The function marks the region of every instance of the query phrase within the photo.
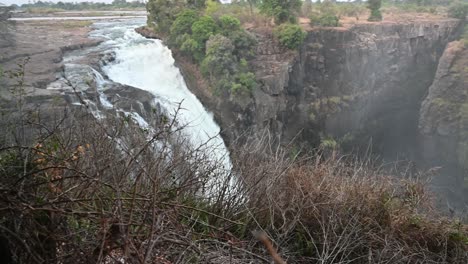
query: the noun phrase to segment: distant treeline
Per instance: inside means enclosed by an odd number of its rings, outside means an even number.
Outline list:
[[[382,0],[383,3],[396,4],[412,4],[421,6],[424,5],[450,5],[451,3],[459,1],[459,2],[463,2],[465,0]],[[355,2],[359,2],[359,0],[358,1]]]
[[[47,1],[39,1],[32,3],[28,4],[24,4],[20,6],[16,5],[11,5],[15,8],[25,8],[23,9],[32,8],[49,8],[53,9],[74,10],[96,10],[114,8],[145,8],[145,3],[141,1],[114,0],[112,3],[108,4],[104,3],[86,2],[77,2],[73,3],[69,2],[62,2],[60,1],[56,3],[51,2]]]

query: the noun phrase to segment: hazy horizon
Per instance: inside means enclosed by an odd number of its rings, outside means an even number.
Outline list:
[[[105,3],[111,3],[114,1],[112,0],[45,0],[42,2],[55,2],[53,3],[62,2],[86,2]],[[0,0],[0,3],[7,5],[10,5],[15,4],[20,5],[25,4],[32,3],[35,1],[29,0]],[[135,1],[135,0],[127,0],[127,2],[130,2]],[[138,1],[143,2],[143,0],[136,0]]]

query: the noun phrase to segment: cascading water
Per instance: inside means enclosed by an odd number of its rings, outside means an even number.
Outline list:
[[[103,70],[112,81],[142,89],[152,93],[167,112],[174,114],[180,106],[181,110],[177,113],[177,121],[180,126],[184,126],[183,132],[187,135],[195,148],[205,144],[209,149],[214,160],[221,161],[225,170],[230,170],[232,166],[229,157],[229,153],[220,134],[220,128],[215,122],[211,113],[207,112],[196,96],[189,91],[179,70],[174,64],[174,60],[171,51],[158,40],[150,40],[143,37],[134,31],[136,27],[145,24],[145,20],[130,20],[106,22],[97,22],[91,36],[107,39],[101,46],[106,50],[115,52],[115,61],[105,66]]]

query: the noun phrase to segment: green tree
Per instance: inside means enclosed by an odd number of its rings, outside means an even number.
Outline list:
[[[218,31],[218,27],[216,23],[212,17],[208,16],[202,16],[194,23],[193,24],[191,28],[192,32],[192,36],[194,40],[196,40],[200,45],[204,45],[207,40]]]
[[[381,5],[382,4],[381,0],[368,0],[368,6],[366,6],[370,9],[371,13],[368,19],[368,21],[381,21],[382,19],[382,15],[380,11]]]
[[[233,54],[234,46],[230,40],[226,37],[222,35],[218,34],[210,37],[206,44],[206,56],[201,65],[202,72],[207,76],[209,76],[211,82],[218,81],[222,79],[230,80],[231,74],[235,72],[236,59]]]
[[[182,0],[149,0],[147,4],[148,16],[147,22],[150,27],[154,27],[158,32],[165,33],[169,32],[169,30],[177,14],[182,10],[184,3]]]
[[[466,17],[468,13],[468,3],[464,3],[460,1],[455,1],[449,6],[448,13],[449,17],[461,19],[466,19]]]
[[[224,15],[219,18],[219,19],[221,31],[224,36],[229,35],[229,33],[240,30],[241,29],[240,24],[241,26],[240,20],[232,16],[228,15]]]
[[[147,21],[148,25],[154,28],[158,31],[162,33],[168,33],[172,24],[176,18],[177,14],[178,14],[185,9],[201,10],[201,9],[205,8],[205,0],[148,0],[146,6],[148,13],[148,19]]]
[[[302,0],[263,0],[260,6],[260,11],[265,14],[274,18],[276,24],[279,24],[287,22],[292,22],[296,20],[296,15],[300,9],[302,4]]]
[[[182,36],[185,34],[192,34],[192,26],[199,18],[199,16],[197,12],[191,9],[185,9],[177,15],[177,16],[170,29],[170,37],[171,41],[169,42],[176,44],[176,46],[181,46],[182,42],[176,40],[179,39],[180,41],[180,36]]]
[[[232,16],[226,15],[220,16],[219,22],[221,31],[221,34],[230,39],[235,48],[234,51],[235,56],[239,59],[250,56],[252,52],[252,48],[256,43],[255,38],[248,32],[241,28],[240,20]]]
[[[189,37],[185,37],[185,40],[180,42],[182,43],[180,50],[187,56],[188,56],[192,57],[195,61],[199,62],[203,60],[204,56],[203,48],[198,42],[193,39]],[[189,35],[185,35],[183,36],[187,36]]]

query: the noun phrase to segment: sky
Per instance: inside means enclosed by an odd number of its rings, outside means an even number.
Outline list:
[[[110,3],[114,0],[44,0],[42,1],[59,2],[59,1],[66,2],[101,2]],[[26,4],[30,2],[34,2],[31,0],[0,0],[0,3],[2,3],[6,5],[17,4],[17,5]]]

